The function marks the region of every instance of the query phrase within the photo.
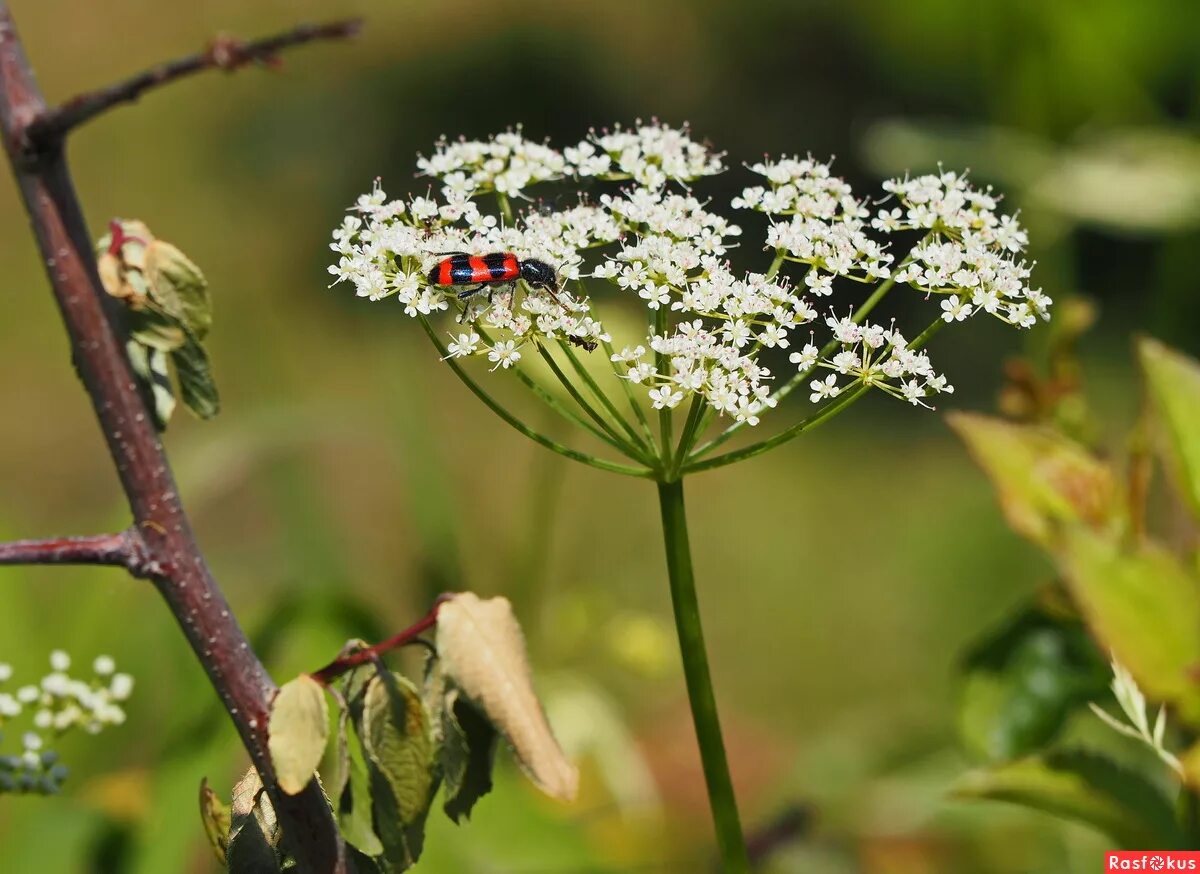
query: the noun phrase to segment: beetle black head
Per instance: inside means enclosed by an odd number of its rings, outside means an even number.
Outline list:
[[[547,289],[553,293],[557,291],[557,271],[550,265],[542,261],[534,259],[529,259],[521,261],[521,276],[531,287]]]

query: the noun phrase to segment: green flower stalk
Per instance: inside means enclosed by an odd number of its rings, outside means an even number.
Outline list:
[[[703,178],[725,171],[724,159],[681,130],[655,123],[599,132],[562,151],[525,139],[518,128],[482,142],[441,141],[417,169],[435,180],[438,194],[390,200],[379,184],[360,198],[333,236],[335,284],[346,282],[371,301],[393,297],[422,325],[440,355],[472,393],[509,425],[554,452],[597,469],[655,481],[659,494],[669,582],[691,706],[723,864],[728,872],[747,872],[749,863],[729,773],[705,648],[687,528],[684,477],[755,457],[827,422],[873,389],[922,408],[954,388],[934,367],[924,347],[938,330],[982,313],[1024,329],[1047,317],[1051,300],[1027,284],[1031,268],[1019,259],[1028,239],[1015,218],[997,213],[997,198],[953,171],[888,181],[875,213],[823,162],[791,156],[746,167],[757,178],[730,205],[768,216],[762,272],[737,272],[727,260],[743,229],[698,196]],[[576,429],[585,443],[573,446],[540,433],[485,389],[489,372],[511,376]],[[895,321],[871,321],[886,297],[898,288],[914,289],[941,305],[910,341]],[[764,438],[721,452],[725,443],[750,431],[796,388],[807,388],[812,413]],[[568,204],[545,211],[530,195],[557,186],[589,187]],[[524,284],[518,278],[529,261],[554,265],[558,288]],[[897,262],[887,239],[909,237],[907,253]],[[457,325],[444,335],[434,318],[452,311]]]

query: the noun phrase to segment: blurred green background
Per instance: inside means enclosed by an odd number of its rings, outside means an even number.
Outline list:
[[[1119,427],[1135,403],[1128,339],[1138,329],[1200,353],[1194,256],[1200,245],[1200,7],[1188,0],[822,2],[377,0],[153,1],[12,0],[13,12],[44,89],[55,100],[200,46],[217,31],[256,36],[307,19],[364,14],[368,26],[356,44],[314,46],[288,54],[282,71],[197,76],[80,130],[69,151],[93,234],[112,216],[140,218],[205,268],[218,308],[211,344],[225,410],[207,426],[178,415],[167,438],[186,501],[217,576],[277,678],[322,665],[349,636],[380,637],[422,615],[434,593],[461,586],[514,599],[559,736],[585,759],[582,799],[566,809],[541,800],[505,760],[497,789],[460,830],[434,815],[422,872],[710,871],[710,826],[676,657],[652,487],[578,467],[523,440],[467,395],[401,311],[327,288],[328,231],[377,174],[392,195],[426,187],[412,176],[413,158],[440,134],[478,136],[521,122],[530,137],[573,143],[590,127],[651,117],[691,124],[738,165],[770,151],[830,155],[863,195],[888,174],[961,166],[1001,189],[1029,227],[1039,281],[1056,300],[1083,293],[1100,301],[1101,321],[1083,348],[1093,402]],[[1070,874],[1099,871],[1103,840],[1039,814],[948,799],[947,788],[969,766],[954,738],[954,665],[971,639],[998,622],[1050,572],[1003,524],[986,485],[939,418],[878,396],[825,429],[767,456],[689,480],[701,596],[736,779],[750,830],[804,820],[771,861],[771,872]],[[108,652],[138,679],[128,724],[97,739],[69,737],[61,749],[74,771],[62,798],[0,798],[0,869],[6,872],[207,872],[215,869],[195,811],[200,777],[228,786],[246,763],[232,731],[171,618],[150,587],[103,569],[6,569],[0,576],[0,657],[33,680],[56,645],[84,660]],[[91,412],[70,367],[66,342],[10,178],[0,176],[0,537],[112,530],[127,516]],[[960,390],[942,408],[992,409],[1006,358],[1036,348],[1039,338],[981,322],[939,338],[934,354]],[[720,202],[745,183],[734,171],[705,189]]]

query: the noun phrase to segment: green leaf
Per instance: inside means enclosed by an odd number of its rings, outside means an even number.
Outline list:
[[[154,307],[148,305],[146,308],[129,311],[127,316],[131,337],[147,347],[166,352],[171,352],[183,346],[187,340],[186,331],[177,319]]]
[[[211,301],[206,280],[198,267],[174,245],[157,239],[149,245],[145,259],[145,273],[149,286],[150,298],[181,323],[190,333],[203,340],[212,324]]]
[[[257,771],[252,767],[234,788],[227,860],[231,874],[277,874],[282,870],[276,849],[279,839],[279,830],[275,814]]]
[[[442,601],[437,614],[437,653],[446,676],[486,717],[509,742],[522,769],[543,792],[565,802],[574,798],[578,785],[578,771],[566,757],[553,734],[534,690],[522,633],[508,600],[501,597],[482,599],[470,592],[463,592]]]
[[[268,746],[279,786],[286,794],[293,795],[302,791],[312,778],[325,750],[328,737],[328,711],[324,687],[309,675],[302,674],[280,688],[272,704],[269,721]]]
[[[381,840],[383,851],[376,861],[385,874],[406,871],[418,861],[423,850],[425,821],[428,813],[428,804],[413,821],[408,821],[387,775],[372,763],[369,764],[374,808],[374,823]]]
[[[1044,811],[1060,817],[1089,825],[1101,831],[1123,848],[1176,848],[1182,846],[1182,839],[1175,821],[1172,803],[1158,788],[1138,773],[1125,769],[1103,755],[1082,751],[1062,751],[1042,757],[1033,757],[966,775],[954,789],[959,797],[1004,801]]]
[[[1200,719],[1200,701],[1196,674],[1200,664],[1200,586],[1194,575],[1184,568],[1172,554],[1152,543],[1125,549],[1084,529],[1067,530],[1059,556],[1060,567],[1074,598],[1096,636],[1130,672],[1149,698],[1178,704],[1182,716],[1194,722]]]
[[[179,381],[181,398],[183,402],[194,414],[203,419],[213,418],[219,411],[219,397],[213,378],[209,359],[204,348],[196,337],[189,334],[184,345],[172,353],[172,357]]]
[[[447,816],[456,823],[464,816],[468,817],[476,801],[492,789],[492,771],[498,735],[491,723],[474,706],[459,696],[456,690],[448,693],[441,711],[442,743],[437,753],[444,780],[443,807]]]
[[[1139,342],[1137,349],[1146,378],[1147,388],[1167,437],[1169,466],[1179,483],[1181,492],[1190,503],[1195,513],[1200,515],[1200,362],[1179,353],[1154,340],[1146,339]]]
[[[200,810],[206,835],[220,864],[226,864],[231,828],[231,809],[223,804],[204,778],[200,785],[199,796]]]
[[[146,347],[132,339],[127,342],[126,348],[131,367],[143,388],[146,399],[152,410],[157,426],[160,431],[165,429],[176,407],[176,402],[167,364],[166,354],[159,350]]]
[[[1034,752],[1055,738],[1071,713],[1077,708],[1106,693],[1110,669],[1080,622],[1071,618],[1052,615],[1039,605],[1031,605],[973,647],[963,664],[964,682],[960,698],[959,723],[963,741],[974,752],[993,761],[1005,761]]]
[[[963,439],[977,462],[985,471],[997,491],[1006,518],[1015,531],[1043,546],[1051,546],[1058,530],[1065,524],[1081,524],[1098,531],[1116,532],[1122,529],[1124,512],[1115,478],[1109,467],[1095,458],[1082,446],[1049,429],[1011,424],[997,419],[970,414],[953,414],[947,420]]]
[[[350,760],[348,743],[349,710],[345,707],[339,707],[336,728],[336,739],[333,753],[331,757],[328,778],[325,782],[328,787],[329,797],[333,800],[335,808],[348,784],[350,775]]]
[[[339,828],[346,841],[367,856],[374,857],[383,854],[383,845],[373,828],[373,807],[370,774],[359,735],[353,731],[345,733],[348,766],[346,781],[336,803]]]
[[[392,788],[405,823],[415,822],[428,807],[433,781],[433,746],[427,713],[416,688],[408,679],[398,674],[384,674],[373,677],[367,685],[363,707],[363,737],[364,749],[370,762],[381,771]]]

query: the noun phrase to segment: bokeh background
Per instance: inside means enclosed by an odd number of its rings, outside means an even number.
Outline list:
[[[1030,229],[1039,281],[1056,300],[1081,293],[1099,302],[1101,320],[1082,346],[1092,399],[1115,435],[1131,416],[1136,392],[1128,345],[1135,330],[1200,353],[1195,253],[1200,250],[1200,8],[1188,0],[830,2],[370,0],[201,0],[175,4],[135,0],[11,0],[43,88],[55,100],[200,46],[217,31],[256,36],[308,19],[364,14],[368,27],[354,45],[319,45],[288,54],[283,71],[205,74],[111,113],[76,134],[69,151],[92,232],[114,216],[140,218],[205,268],[218,310],[211,345],[225,409],[211,425],[179,415],[166,437],[188,506],[217,576],[276,677],[319,666],[350,636],[378,638],[423,614],[434,592],[463,587],[513,598],[559,735],[584,757],[584,793],[570,808],[544,802],[505,759],[496,791],[459,830],[433,815],[422,872],[701,872],[711,869],[710,828],[673,640],[652,488],[576,466],[521,439],[470,398],[394,304],[370,304],[327,286],[328,231],[377,174],[392,194],[423,189],[411,161],[440,134],[478,136],[522,122],[528,135],[570,144],[592,127],[650,117],[690,124],[739,164],[769,151],[837,156],[836,168],[865,193],[889,174],[962,166],[999,187]],[[956,744],[954,669],[964,650],[1049,575],[1048,566],[1004,527],[988,489],[940,418],[879,397],[776,453],[689,481],[701,595],[735,776],[751,831],[786,835],[770,872],[1081,874],[1099,870],[1103,840],[1034,812],[953,800],[948,790],[971,763]],[[0,659],[36,678],[57,645],[83,660],[109,652],[139,683],[125,727],[61,745],[74,773],[59,799],[0,797],[0,867],[6,872],[206,872],[216,869],[195,812],[200,777],[228,786],[246,763],[226,719],[155,591],[112,570],[7,568],[0,576]],[[127,515],[69,352],[10,178],[0,182],[0,537],[113,530]],[[1036,351],[1040,338],[983,322],[939,336],[934,353],[959,388],[942,409],[993,409],[1006,358]],[[745,181],[730,172],[705,190],[722,201]]]

